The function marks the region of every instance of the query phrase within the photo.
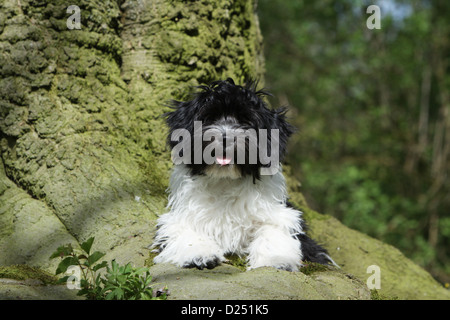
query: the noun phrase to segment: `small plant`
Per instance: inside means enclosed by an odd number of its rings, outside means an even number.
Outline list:
[[[77,282],[78,296],[84,296],[88,299],[99,300],[154,300],[152,299],[165,300],[167,297],[167,288],[154,292],[150,286],[152,278],[149,273],[149,269],[145,267],[139,268],[135,268],[129,263],[124,266],[120,266],[116,261],[112,260],[109,267],[106,261],[98,262],[106,254],[96,251],[91,254],[91,248],[94,241],[94,236],[85,242],[81,244],[82,253],[77,254],[70,244],[60,247],[51,255],[50,260],[58,257],[62,259],[56,270],[56,275],[58,275],[74,269],[79,271],[77,276],[71,275],[62,277],[57,281],[60,283],[70,283],[74,280]],[[106,268],[106,273],[102,275],[99,270]]]

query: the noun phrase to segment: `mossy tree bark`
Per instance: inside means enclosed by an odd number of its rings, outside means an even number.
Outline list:
[[[85,240],[95,235],[97,248],[109,252],[111,257],[134,260],[145,257],[144,245],[150,245],[155,217],[164,209],[170,157],[165,145],[165,127],[160,116],[165,110],[168,99],[184,99],[194,86],[230,76],[239,82],[246,78],[262,78],[263,62],[258,22],[253,0],[176,2],[166,0],[130,1],[105,1],[93,0],[77,1],[81,16],[81,30],[68,30],[67,21],[73,12],[66,12],[73,1],[50,1],[4,0],[0,6],[0,138],[2,168],[0,172],[0,264],[35,262],[45,267],[50,254],[60,243]]]

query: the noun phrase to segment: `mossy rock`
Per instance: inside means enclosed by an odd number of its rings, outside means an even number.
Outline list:
[[[26,265],[12,265],[10,266],[0,266],[0,278],[4,278],[16,280],[27,280],[31,279],[39,281],[46,285],[51,284],[56,284],[57,279],[54,275],[50,273],[35,267],[33,267]]]
[[[184,269],[168,264],[158,264],[151,267],[150,271],[157,286],[168,286],[170,293],[169,299],[173,300],[194,299],[223,300],[221,299],[242,300],[317,300],[324,299],[329,300],[336,299],[340,300],[357,299],[367,300],[371,298],[370,292],[364,284],[357,279],[337,270],[329,270],[325,272],[313,272],[308,275],[301,272],[289,272],[267,267],[254,269],[249,271],[243,271],[239,268],[226,264],[221,265],[211,270]]]
[[[56,285],[57,278],[53,275],[45,271],[35,267],[31,267],[27,265],[12,265],[0,267],[0,300],[68,300],[81,299],[77,295],[77,290],[70,290],[64,285]]]
[[[350,273],[365,283],[372,274],[367,267],[374,265],[379,267],[380,273],[380,288],[378,292],[382,297],[404,299],[450,299],[450,291],[446,289],[433,278],[429,273],[406,257],[396,248],[345,226],[333,217],[319,214],[311,210],[307,210],[310,223],[310,234],[327,248],[330,254],[338,265],[346,272]]]

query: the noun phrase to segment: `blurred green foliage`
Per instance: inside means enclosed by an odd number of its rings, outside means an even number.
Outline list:
[[[308,1],[258,0],[258,12],[264,39],[266,66],[266,86],[275,96],[271,103],[275,105],[289,105],[291,109],[290,117],[299,130],[293,139],[288,160],[302,183],[304,194],[312,208],[336,216],[347,225],[396,246],[412,259],[426,268],[441,281],[450,283],[450,183],[448,178],[450,163],[450,2],[445,0],[386,1],[326,0]],[[368,29],[365,21],[372,15],[365,12],[371,4],[379,5],[381,10],[381,29]]]

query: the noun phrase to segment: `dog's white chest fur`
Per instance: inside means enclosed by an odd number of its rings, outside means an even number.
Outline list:
[[[286,198],[285,181],[281,171],[272,176],[263,176],[254,183],[252,177],[247,177],[236,179],[205,176],[190,176],[188,168],[183,165],[174,167],[169,188],[169,212],[161,216],[158,221],[158,230],[155,240],[157,245],[164,247],[163,251],[155,258],[155,262],[170,262],[184,267],[191,261],[213,259],[224,260],[224,254],[231,253],[248,256],[250,268],[265,266],[285,267],[289,269],[297,269],[302,258],[299,243],[292,236],[303,232],[300,225],[300,212],[285,206]]]

